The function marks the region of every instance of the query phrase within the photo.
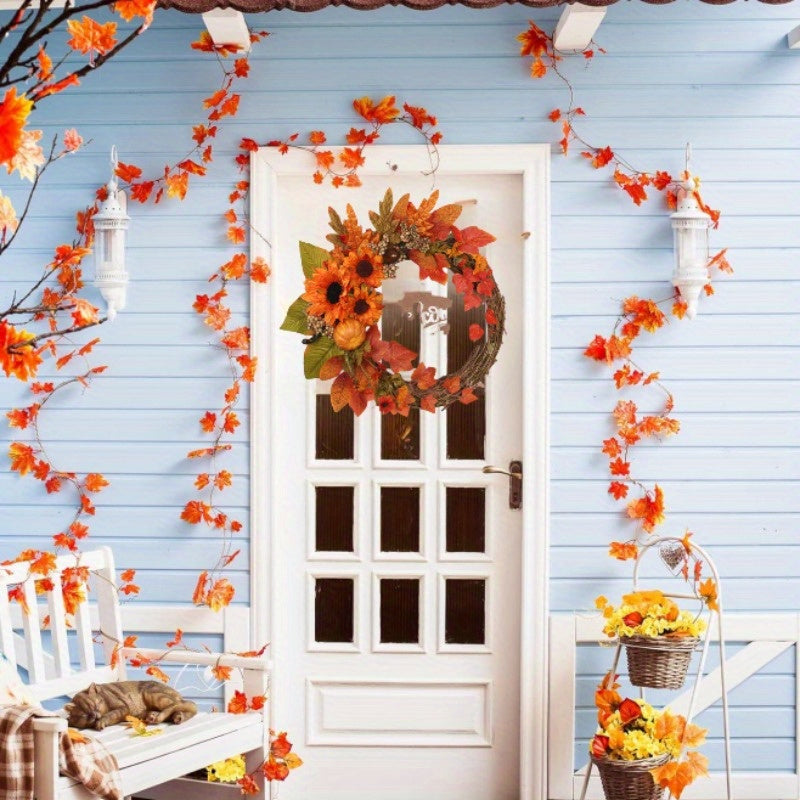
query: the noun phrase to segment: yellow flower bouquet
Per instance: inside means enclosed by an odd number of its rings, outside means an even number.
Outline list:
[[[682,715],[673,715],[668,709],[658,710],[644,701],[621,697],[614,675],[609,673],[599,685],[595,695],[599,727],[590,744],[590,754],[600,773],[607,800],[660,800],[665,787],[677,798],[696,777],[707,774],[707,758],[693,749],[680,758],[684,749],[697,747],[705,741],[706,730],[686,721]]]
[[[675,602],[658,590],[641,590],[623,596],[621,604],[617,607],[610,604],[605,597],[598,597],[595,602],[605,618],[604,633],[610,637],[617,637],[625,647],[631,684],[642,687],[676,689],[683,685],[692,654],[706,625],[702,618],[685,610],[681,610]]]

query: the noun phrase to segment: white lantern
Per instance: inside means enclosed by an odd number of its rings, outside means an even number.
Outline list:
[[[690,319],[695,317],[700,294],[709,279],[708,269],[709,253],[709,229],[712,219],[700,207],[695,194],[695,182],[688,170],[688,157],[687,160],[687,171],[678,191],[677,210],[671,217],[674,234],[675,266],[672,283],[680,291],[681,299],[687,306],[686,314]]]
[[[114,146],[111,153],[112,175],[107,185],[107,198],[103,202],[94,218],[95,238],[94,242],[95,262],[95,276],[94,283],[107,303],[108,320],[114,320],[118,311],[125,308],[127,287],[129,277],[125,267],[125,238],[130,217],[125,212],[125,193],[118,190],[115,172],[117,164],[116,150]]]

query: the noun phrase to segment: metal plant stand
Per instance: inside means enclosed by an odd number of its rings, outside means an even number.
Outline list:
[[[725,666],[725,644],[723,632],[722,596],[719,574],[713,561],[706,551],[692,542],[691,549],[708,568],[716,584],[717,590],[717,610],[709,610],[709,621],[702,642],[701,655],[685,718],[688,725],[692,721],[700,682],[703,676],[710,643],[713,618],[716,617],[719,645],[721,697],[722,701],[727,800],[732,800],[730,741],[729,716]],[[683,560],[684,547],[682,538],[674,537],[658,537],[641,546],[634,567],[632,583],[634,592],[638,589],[639,568],[645,554],[656,546],[663,561],[672,572]],[[589,759],[581,791],[580,800],[585,800],[594,763]],[[615,650],[611,673],[616,674],[623,644],[618,641]],[[696,594],[665,593],[665,596],[677,599],[697,600]],[[644,688],[640,686],[640,698],[644,699]]]

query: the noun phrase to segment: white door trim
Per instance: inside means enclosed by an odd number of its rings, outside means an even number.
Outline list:
[[[547,797],[547,760],[549,556],[549,180],[550,145],[441,145],[439,174],[519,173],[523,180],[523,230],[529,234],[524,247],[523,303],[525,326],[523,340],[523,528],[522,553],[520,731],[520,799],[543,800]],[[251,392],[250,446],[250,539],[251,633],[254,645],[267,642],[274,627],[270,614],[287,613],[284,605],[270,594],[278,559],[272,558],[272,531],[279,522],[273,516],[271,498],[287,488],[280,486],[280,473],[271,465],[269,444],[281,429],[271,364],[275,364],[274,333],[283,309],[274,308],[275,296],[263,285],[252,283],[250,316],[252,351],[261,360]],[[251,155],[251,222],[256,232],[251,233],[251,258],[261,257],[271,262],[270,244],[276,212],[277,181],[280,176],[309,175],[309,192],[315,191],[310,175],[314,168],[312,156],[299,150],[281,156],[275,148],[262,148]],[[424,172],[431,168],[425,146],[371,146],[362,174],[385,175],[388,179],[399,170],[403,173]],[[275,674],[285,667],[276,659]],[[347,201],[347,189],[342,189],[342,203]]]

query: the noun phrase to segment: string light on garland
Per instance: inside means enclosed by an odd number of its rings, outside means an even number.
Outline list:
[[[709,281],[709,229],[712,223],[711,217],[700,207],[697,194],[697,179],[693,177],[690,171],[691,146],[687,143],[686,152],[686,169],[677,191],[677,210],[671,216],[674,235],[675,269],[671,281],[680,294],[680,298],[686,305],[686,316],[691,319],[695,317],[701,292]]]

